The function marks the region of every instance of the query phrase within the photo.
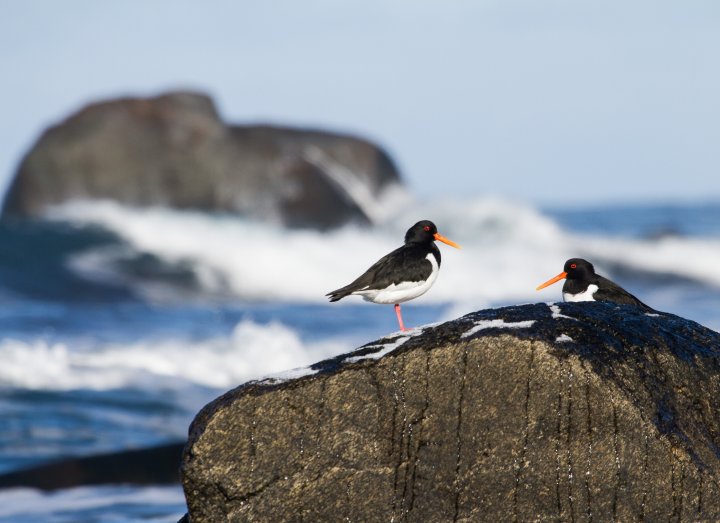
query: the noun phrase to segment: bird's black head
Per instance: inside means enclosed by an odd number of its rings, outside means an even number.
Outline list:
[[[407,232],[405,236],[405,244],[431,244],[435,240],[439,241],[456,248],[461,248],[458,244],[439,234],[434,223],[428,220],[422,220],[413,225]]]
[[[540,290],[563,279],[581,281],[587,281],[595,274],[593,265],[589,262],[583,259],[577,258],[573,258],[566,261],[564,267],[563,272],[538,286],[535,290]]]
[[[428,243],[434,241],[437,233],[437,228],[434,223],[428,220],[422,220],[413,225],[407,232],[405,236],[405,243]]]
[[[594,266],[586,260],[579,258],[573,258],[566,261],[563,270],[567,274],[566,279],[582,280],[586,280],[591,276],[595,274]]]

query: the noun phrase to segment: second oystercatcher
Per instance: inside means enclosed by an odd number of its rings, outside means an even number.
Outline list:
[[[394,304],[400,330],[406,330],[403,323],[400,304],[418,297],[427,292],[436,280],[441,262],[441,254],[434,242],[439,241],[460,249],[458,244],[440,235],[434,223],[424,219],[412,226],[405,235],[405,244],[380,259],[352,283],[326,294],[332,303],[350,295],[359,295],[365,300],[380,304]]]
[[[580,258],[573,258],[566,261],[562,272],[551,279],[538,286],[535,290],[540,290],[562,279],[566,280],[562,289],[564,301],[569,302],[592,301],[601,301],[635,305],[647,311],[655,311],[653,309],[621,287],[603,276],[596,274],[592,263]]]

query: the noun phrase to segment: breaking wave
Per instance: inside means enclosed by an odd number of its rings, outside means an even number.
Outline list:
[[[672,275],[720,286],[720,239],[711,237],[662,237],[654,239],[634,239],[570,232],[532,207],[490,198],[480,198],[463,202],[447,201],[399,206],[394,215],[375,227],[349,226],[333,231],[291,230],[234,217],[158,209],[135,209],[108,202],[77,202],[53,209],[49,219],[81,228],[99,228],[117,236],[118,242],[85,248],[68,256],[68,263],[74,274],[87,280],[126,285],[147,299],[164,299],[161,293],[193,286],[201,294],[238,297],[258,301],[323,302],[325,293],[349,282],[380,257],[400,245],[406,229],[417,220],[427,218],[434,220],[442,234],[462,244],[461,252],[442,245],[443,269],[433,289],[421,298],[425,303],[446,303],[472,301],[476,307],[502,302],[537,301],[536,284],[559,272],[565,259],[579,255],[591,259],[600,271],[611,274],[617,266],[660,276]]]
[[[36,390],[68,390],[77,389],[106,390],[130,387],[141,387],[147,389],[178,389],[195,385],[223,390],[250,380],[309,365],[317,361],[351,350],[353,346],[351,342],[329,338],[313,342],[304,341],[296,331],[280,323],[259,324],[249,320],[239,321],[230,334],[201,340],[163,338],[158,340],[147,339],[126,343],[104,343],[96,341],[85,347],[82,340],[52,341],[45,339],[26,340],[7,338],[0,341],[0,387]]]

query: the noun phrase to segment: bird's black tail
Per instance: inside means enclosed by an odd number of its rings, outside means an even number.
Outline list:
[[[348,289],[347,286],[339,289],[332,291],[326,294],[329,298],[329,302],[335,302],[351,294],[353,291]]]

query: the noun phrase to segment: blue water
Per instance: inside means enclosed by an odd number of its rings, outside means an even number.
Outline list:
[[[695,204],[674,204],[654,205],[648,204],[631,206],[623,205],[590,209],[546,209],[545,213],[569,230],[582,232],[641,238],[656,238],[670,235],[701,237],[720,237],[720,204],[706,202]]]
[[[330,234],[290,231],[228,218],[160,211],[146,214],[128,208],[75,208],[59,218],[30,224],[0,224],[0,416],[0,473],[61,458],[149,446],[183,439],[194,414],[207,402],[243,382],[340,354],[398,329],[392,308],[350,299],[330,305],[322,295],[348,282],[379,256],[398,245],[410,216],[367,230],[348,229]],[[601,270],[653,306],[720,329],[720,205],[646,206],[575,210],[538,210],[503,202],[476,200],[426,209],[444,234],[464,245],[461,252],[443,248],[443,267],[436,286],[425,296],[402,307],[408,326],[447,320],[479,308],[534,301],[559,301],[560,286],[537,293],[533,287],[561,271],[565,258],[578,254],[591,258]],[[0,522],[175,521],[186,511],[180,486],[151,488],[113,487],[68,489],[48,495],[27,489],[0,491]]]

